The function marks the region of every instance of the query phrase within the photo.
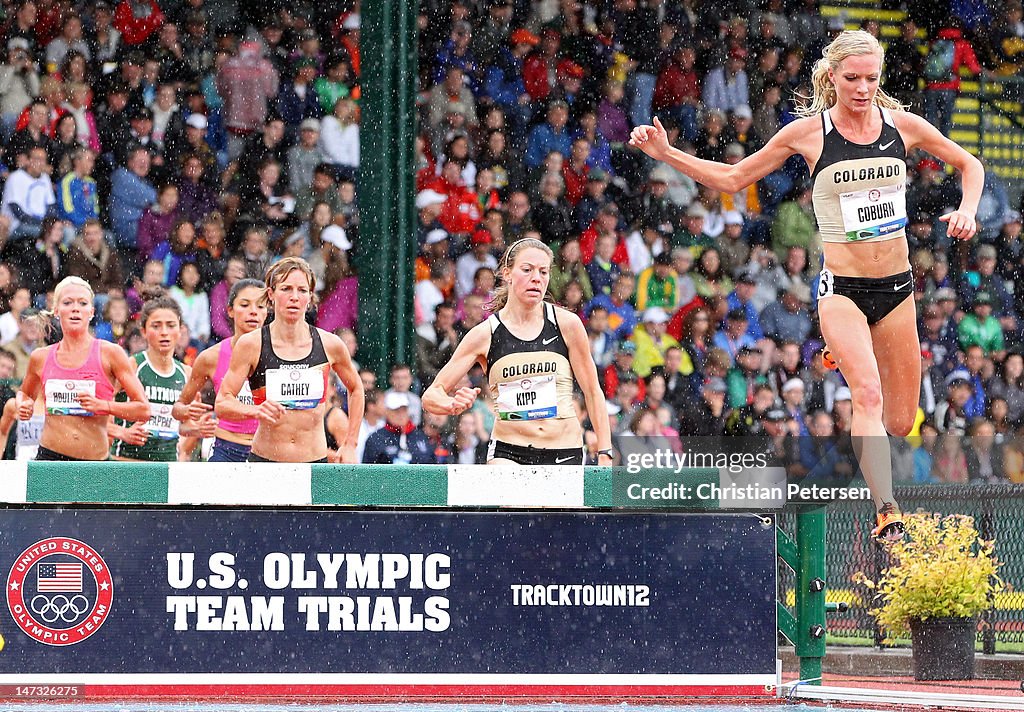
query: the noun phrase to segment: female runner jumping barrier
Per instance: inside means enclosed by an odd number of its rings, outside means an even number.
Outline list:
[[[852,432],[860,465],[877,509],[875,536],[884,542],[901,538],[905,527],[893,496],[890,454],[886,432],[903,437],[910,432],[918,404],[920,383],[920,350],[906,235],[906,157],[911,148],[923,149],[961,171],[962,199],[958,208],[942,218],[951,237],[969,240],[976,232],[975,216],[985,176],[980,162],[920,117],[904,111],[902,105],[879,89],[883,52],[877,40],[865,31],[847,31],[825,48],[812,73],[813,94],[800,119],[785,126],[761,149],[733,166],[697,159],[669,145],[665,129],[656,118],[654,126],[637,126],[631,133],[630,144],[712,188],[733,193],[765,177],[793,154],[802,154],[812,174],[814,208],[823,242],[824,264],[819,281],[818,304],[822,333],[853,394]]]

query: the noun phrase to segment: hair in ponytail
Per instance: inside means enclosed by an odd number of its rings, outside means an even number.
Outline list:
[[[507,304],[510,286],[504,277],[504,270],[512,268],[518,255],[526,248],[536,248],[546,253],[553,263],[554,255],[550,247],[537,238],[523,238],[511,244],[498,264],[497,276],[500,280],[492,299],[486,306],[487,310],[491,313],[497,312]]]
[[[183,320],[183,314],[180,304],[165,290],[161,287],[151,287],[143,291],[142,297],[146,300],[141,308],[139,318],[139,323],[144,330],[148,321],[152,313],[160,309],[166,309],[175,314],[181,323]]]
[[[836,89],[829,76],[829,70],[838,71],[839,64],[847,57],[874,54],[879,58],[880,62],[884,61],[884,51],[874,36],[864,30],[842,31],[823,51],[822,57],[815,62],[811,77],[811,96],[797,94],[799,100],[796,112],[801,117],[815,116],[831,108],[837,101]],[[907,107],[879,87],[874,98],[875,105],[894,111],[903,111]]]

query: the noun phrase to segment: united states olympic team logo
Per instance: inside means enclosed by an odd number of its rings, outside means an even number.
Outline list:
[[[95,549],[80,541],[66,537],[51,537],[32,544],[18,557],[9,574],[6,589],[8,607],[16,623],[31,638],[46,645],[67,646],[81,642],[97,631],[109,617],[113,596],[113,582],[109,568]]]

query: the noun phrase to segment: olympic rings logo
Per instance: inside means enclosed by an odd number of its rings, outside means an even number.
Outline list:
[[[49,597],[40,594],[33,597],[30,603],[30,609],[46,623],[51,624],[59,620],[69,624],[73,623],[89,610],[90,606],[88,599],[84,595],[78,594],[70,598],[60,595]]]
[[[97,548],[79,540],[64,536],[53,536],[30,544],[15,560],[7,577],[6,590],[7,605],[15,622],[25,635],[38,643],[53,646],[67,646],[79,643],[97,632],[109,617],[114,600],[114,582],[112,573]],[[38,567],[47,564],[69,563],[76,560],[82,564],[81,588],[61,593],[56,591],[38,591]]]

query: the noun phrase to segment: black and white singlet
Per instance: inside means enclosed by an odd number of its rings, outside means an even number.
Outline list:
[[[821,113],[824,133],[822,152],[812,175],[813,187],[813,207],[823,242],[856,242],[889,240],[904,237],[907,223],[906,200],[906,147],[889,110],[879,107],[883,121],[880,138],[870,144],[853,143],[841,135],[833,123],[828,111]]]
[[[534,340],[524,341],[514,336],[495,313],[488,318],[491,334],[491,343],[487,355],[487,375],[491,395],[496,405],[498,418],[507,421],[520,421],[576,417],[572,398],[574,382],[568,347],[558,326],[554,305],[544,303],[545,319],[541,333]]]

